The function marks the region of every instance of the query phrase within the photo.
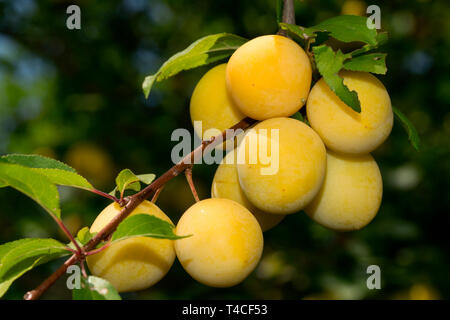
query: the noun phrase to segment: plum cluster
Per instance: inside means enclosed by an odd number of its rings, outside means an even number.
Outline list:
[[[336,231],[349,231],[361,229],[374,218],[380,207],[382,196],[382,179],[379,168],[370,153],[386,140],[392,130],[393,116],[389,95],[381,82],[369,73],[345,71],[339,74],[348,88],[357,92],[361,106],[361,113],[354,111],[337,97],[322,78],[311,88],[312,70],[309,58],[305,52],[296,42],[280,35],[268,35],[253,39],[236,50],[227,63],[216,66],[207,72],[198,83],[191,98],[190,113],[192,121],[202,121],[202,132],[196,133],[205,139],[204,131],[213,128],[223,131],[247,117],[260,121],[237,139],[234,149],[229,150],[216,171],[211,187],[211,198],[197,202],[183,214],[176,227],[177,234],[194,236],[174,241],[149,238],[135,238],[124,240],[95,255],[88,257],[88,264],[92,273],[108,280],[120,291],[133,291],[149,287],[158,281],[166,274],[177,257],[184,269],[197,281],[213,287],[229,287],[242,282],[257,266],[263,252],[263,232],[272,228],[282,221],[285,216],[302,210],[317,223]],[[109,222],[121,208],[116,204],[111,204],[99,216],[91,227],[93,233]],[[154,203],[144,202],[131,213],[147,213],[171,221]],[[268,157],[277,161],[276,170],[268,174],[269,165],[258,150],[264,150]],[[306,105],[307,123],[290,117]]]

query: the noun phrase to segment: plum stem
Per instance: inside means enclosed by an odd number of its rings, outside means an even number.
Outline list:
[[[193,181],[192,174],[192,166],[189,167],[185,169],[185,173],[186,179],[188,183],[194,198],[196,202],[199,202],[200,200],[198,196],[197,189],[196,191],[195,185]]]
[[[120,200],[114,196],[106,193],[97,189],[91,189],[93,190],[88,190],[94,193],[104,197],[108,199],[113,200],[115,202],[120,203]]]
[[[95,249],[85,253],[86,256],[88,256],[96,254],[106,249],[111,245],[111,241],[109,241],[101,247],[97,249]]]

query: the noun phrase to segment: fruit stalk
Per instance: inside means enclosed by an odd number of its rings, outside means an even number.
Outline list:
[[[132,196],[126,198],[126,203],[118,215],[113,219],[99,232],[83,247],[83,252],[87,252],[95,249],[98,244],[112,234],[120,223],[141,203],[172,179],[177,176],[185,170],[191,167],[195,159],[204,152],[205,148],[209,146],[214,147],[231,136],[227,135],[227,129],[219,135],[207,140],[202,141],[201,145],[194,150],[144,189]],[[56,280],[60,278],[66,271],[69,266],[74,264],[85,258],[75,254],[67,260],[51,275],[45,280],[35,289],[26,293],[23,298],[26,300],[34,300],[39,299],[44,292],[54,284]],[[246,118],[230,128],[231,130],[242,129],[246,129],[257,121],[250,118]],[[218,139],[220,137],[223,139]]]
[[[118,203],[120,203],[120,199],[116,198],[115,196],[111,195],[99,190],[95,189],[91,190],[90,191],[92,192],[99,195],[109,199]]]
[[[200,200],[198,196],[198,194],[193,181],[192,174],[192,166],[185,169],[185,174],[187,181],[189,185],[194,198],[196,202],[199,202]]]

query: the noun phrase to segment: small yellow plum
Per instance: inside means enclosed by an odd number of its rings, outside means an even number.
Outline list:
[[[200,80],[196,86],[192,95],[190,103],[190,112],[191,120],[197,135],[201,138],[205,140],[217,135],[236,124],[246,116],[235,106],[227,91],[225,79],[226,64],[221,64],[209,70]],[[194,121],[201,121],[201,132],[199,126],[195,125]]]
[[[113,244],[103,251],[87,257],[87,262],[89,269],[93,275],[106,279],[120,292],[124,292],[141,290],[149,287],[153,285],[163,278],[173,264],[175,257],[174,245],[172,240],[146,237],[133,237],[135,238],[125,239]],[[98,232],[114,218],[121,210],[120,206],[116,203],[112,203],[101,212],[92,225],[90,229],[91,233]],[[138,207],[134,209],[130,215],[141,214],[149,214],[171,223],[170,219],[154,204],[148,201],[144,201]]]
[[[352,154],[367,154],[374,150],[387,139],[393,126],[393,114],[389,94],[381,82],[372,74],[364,72],[342,71],[339,74],[348,88],[357,92],[361,107],[360,113],[353,110],[336,96],[322,78],[313,87],[307,100],[307,116],[312,128],[318,133],[327,147],[336,152]]]
[[[326,149],[319,136],[308,126],[303,122],[290,118],[280,118],[267,119],[259,123],[252,129],[247,132],[238,149],[237,167],[240,185],[249,201],[255,206],[263,211],[275,214],[288,214],[297,212],[309,203],[320,189],[325,175],[326,161]]]
[[[175,241],[176,254],[183,268],[195,279],[201,283],[214,287],[228,287],[236,285],[244,280],[255,268],[261,258],[263,247],[263,237],[261,229],[255,217],[244,207],[238,203],[229,199],[213,198],[197,202],[186,211],[180,219],[176,228],[176,233],[193,236]]]
[[[308,57],[302,48],[292,40],[279,35],[266,35],[252,39],[237,49],[230,58],[226,70],[226,82],[228,90],[232,98],[242,113],[254,119],[261,120],[277,117],[287,117],[295,113],[305,104],[310,88],[312,76],[311,64]]]
[[[305,208],[305,212],[315,221],[328,228],[339,231],[349,231],[361,229],[374,219],[377,213],[381,203],[382,195],[382,178],[376,162],[370,154],[361,156],[353,156],[334,153],[329,151],[327,154],[327,169],[324,183],[318,194],[309,205]]]

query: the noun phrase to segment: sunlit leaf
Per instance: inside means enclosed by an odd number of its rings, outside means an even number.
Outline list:
[[[358,56],[344,62],[343,68],[347,70],[366,72],[369,72],[377,74],[386,74],[387,70],[385,59],[387,54],[381,53],[373,53],[369,54]]]
[[[113,242],[123,240],[132,237],[140,237],[140,236],[157,238],[164,239],[170,239],[174,240],[184,238],[187,236],[179,236],[174,233],[174,226],[170,223],[159,218],[155,216],[146,214],[135,214],[127,218],[119,224],[117,230],[113,233],[112,240]]]
[[[333,92],[345,103],[355,111],[360,112],[361,108],[356,91],[350,91],[344,83],[342,78],[337,74],[342,68],[346,59],[350,58],[349,54],[344,54],[340,51],[334,52],[333,49],[326,45],[321,45],[313,48],[314,55],[317,67],[324,80]]]
[[[135,175],[132,171],[128,169],[123,169],[116,178],[116,187],[108,194],[115,196],[118,189],[122,197],[125,190],[140,191],[141,187],[140,182],[142,182],[147,185],[151,183],[155,178],[155,174],[147,174]]]
[[[155,179],[156,175],[154,174],[140,174],[142,175],[137,175],[140,181],[148,185],[149,184]]]
[[[96,234],[92,234],[89,229],[89,227],[85,227],[81,229],[80,229],[77,234],[77,237],[76,237],[82,245],[84,245],[90,241],[93,237]]]
[[[303,122],[304,121],[304,117],[303,116],[300,112],[297,112],[295,113],[290,117],[296,119]]]
[[[321,32],[329,33],[330,36],[340,41],[347,42],[363,42],[372,45],[377,45],[377,33],[376,29],[369,29],[367,26],[367,17],[351,15],[341,15],[326,20],[312,27],[307,28],[304,30],[306,34]]]
[[[16,164],[31,168],[40,168],[53,169],[57,169],[70,172],[77,172],[73,168],[59,161],[46,157],[38,155],[14,154],[11,154],[0,157],[1,160],[9,163]]]
[[[174,55],[166,61],[156,73],[146,77],[142,85],[145,96],[147,99],[155,81],[161,81],[177,74],[182,71],[205,65],[227,58],[240,46],[247,41],[246,39],[229,33],[219,33],[221,34],[208,35],[196,41],[184,50]]]
[[[42,239],[28,238],[6,243],[0,246],[0,297],[5,294],[12,282],[31,269],[41,264],[60,257],[71,254],[67,249],[65,245],[53,239]]]
[[[140,182],[139,183],[140,179],[129,169],[125,169],[120,172],[116,178],[116,183],[118,191],[123,195],[124,190],[130,190],[139,191],[141,187]]]
[[[392,107],[393,111],[396,117],[400,122],[404,128],[408,135],[408,138],[412,146],[418,151],[419,151],[421,143],[420,142],[420,138],[416,129],[413,124],[400,110],[393,106]]]
[[[93,276],[89,276],[87,279],[83,277],[81,279],[81,289],[72,289],[72,296],[74,300],[121,300],[120,296],[116,289],[106,280],[98,277]]]
[[[308,29],[301,26],[285,23],[281,22],[279,24],[282,29],[287,31],[292,34],[295,35],[301,39],[304,40],[315,37],[315,36],[314,32],[313,32]]]
[[[86,179],[81,176],[71,167],[59,161],[38,155],[11,154],[0,157],[1,162],[20,165],[34,170],[42,174],[51,182],[55,184],[80,188],[90,190],[94,188]]]
[[[386,32],[381,32],[377,34],[377,43],[374,45],[367,44],[362,47],[351,52],[351,54],[354,58],[355,57],[359,55],[378,48],[379,47],[385,44],[388,40],[388,33]]]
[[[48,178],[32,168],[23,167],[23,166],[0,161],[0,179],[8,184],[8,185],[25,194],[41,205],[44,209],[57,218],[60,219],[59,194],[57,188]]]

